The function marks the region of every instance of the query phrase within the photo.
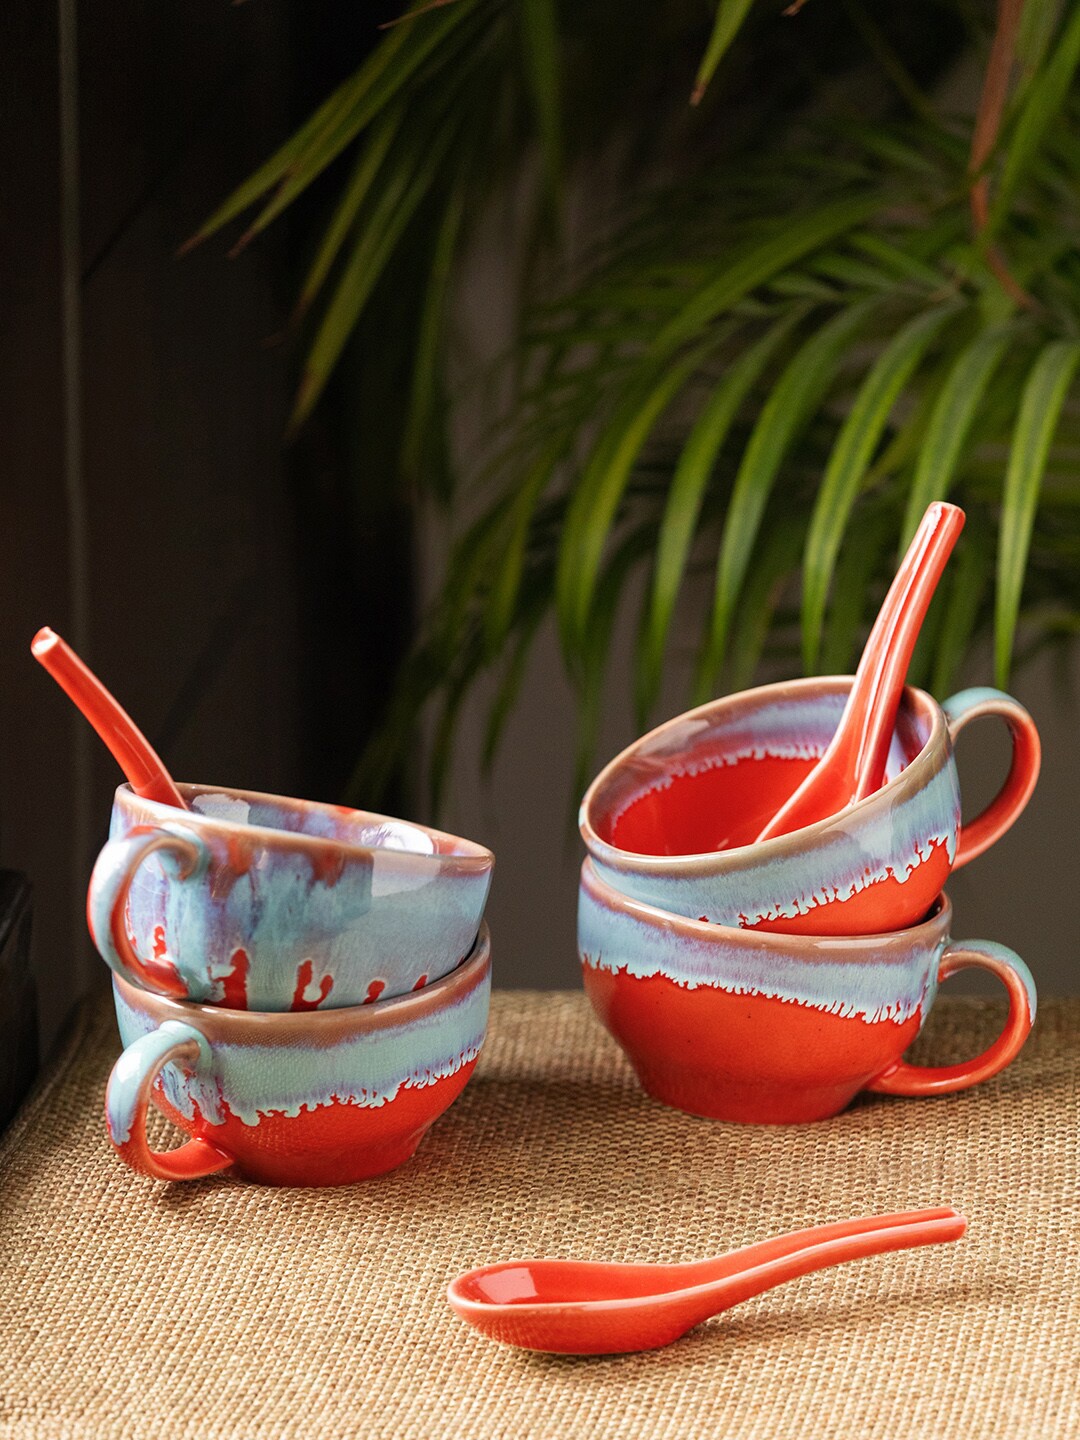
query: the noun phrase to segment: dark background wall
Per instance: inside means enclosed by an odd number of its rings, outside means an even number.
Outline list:
[[[301,618],[317,618],[323,584],[297,529],[302,478],[280,442],[289,391],[287,347],[262,343],[282,331],[293,284],[289,229],[282,227],[235,265],[210,249],[178,262],[176,248],[288,130],[300,110],[334,78],[311,48],[318,15],[309,15],[298,39],[278,6],[235,7],[212,0],[91,0],[78,6],[63,0],[58,9],[17,0],[2,10],[0,42],[12,83],[5,90],[4,290],[12,300],[2,328],[3,418],[0,428],[0,738],[0,863],[29,871],[35,887],[35,945],[46,1039],[53,1034],[73,999],[104,970],[91,953],[80,911],[94,854],[104,837],[117,772],[109,756],[27,652],[34,630],[48,622],[73,642],[143,726],[177,775],[303,793],[320,764],[305,741],[316,699],[303,689],[298,640]],[[322,477],[322,510],[341,508],[342,477]]]

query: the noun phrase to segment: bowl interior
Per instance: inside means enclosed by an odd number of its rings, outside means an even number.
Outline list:
[[[214,822],[325,840],[348,846],[426,856],[486,855],[479,846],[419,825],[346,807],[288,797],[184,783],[178,787],[194,813]]]
[[[811,697],[795,688],[768,687],[768,698],[757,705],[718,705],[699,713],[693,722],[673,722],[646,737],[605,771],[591,797],[588,819],[600,840],[625,852],[652,855],[702,854],[752,844],[765,824],[793,792],[827,748],[840,718],[851,681],[834,681]],[[933,726],[933,711],[915,692],[907,691],[895,728],[886,770],[887,780],[899,775],[924,749]]]

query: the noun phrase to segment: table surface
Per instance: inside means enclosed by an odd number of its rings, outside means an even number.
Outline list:
[[[101,1106],[105,1077],[119,1046],[111,1013],[99,1000],[85,1007],[64,1051],[0,1144],[0,1437],[165,1437],[377,1437],[381,1440],[555,1436],[662,1440],[723,1434],[726,1440],[945,1440],[1049,1440],[1080,1435],[1080,1000],[1044,1004],[1024,1055],[1001,1077],[965,1094],[926,1101],[864,1097],[836,1120],[799,1128],[739,1127],[685,1117],[648,1100],[578,993],[496,992],[487,1049],[472,1083],[408,1165],[387,1177],[339,1190],[268,1190],[221,1176],[173,1188],[126,1172],[106,1145]],[[442,1295],[450,1277],[481,1262],[531,1255],[670,1261],[701,1257],[807,1223],[946,1203],[966,1212],[971,1230],[961,1243],[870,1259],[792,1283],[709,1322],[663,1352],[585,1360],[524,1354],[486,1342],[451,1315]],[[917,1059],[946,1064],[988,1043],[1004,1012],[993,1002],[941,999],[918,1045]]]

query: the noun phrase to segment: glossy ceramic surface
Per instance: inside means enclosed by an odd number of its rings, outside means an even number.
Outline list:
[[[192,785],[179,787],[190,809],[182,811],[138,797],[125,784],[116,791],[110,837],[95,866],[88,895],[88,921],[96,946],[117,975],[158,993],[236,1009],[295,1011],[351,1006],[406,993],[450,973],[475,943],[490,883],[493,856],[480,845],[421,826],[359,811],[270,795]]]
[[[48,627],[43,627],[35,636],[31,646],[31,653],[63,689],[111,752],[136,794],[181,809],[186,808],[183,799],[166,767],[145,736],[114,697],[64,640]]]
[[[755,839],[760,843],[837,815],[881,788],[904,685],[921,628],[943,570],[965,522],[964,513],[959,507],[936,501],[929,506],[905,554],[868,637],[841,719],[822,758]]]
[[[943,895],[923,924],[888,934],[838,937],[799,936],[744,930],[685,919],[622,897],[601,879],[588,859],[583,866],[579,903],[579,948],[586,991],[600,1020],[625,1050],[646,1091],[665,1103],[694,1114],[741,1122],[792,1123],[821,1119],[841,1112],[862,1088],[904,1096],[945,1093],[966,1088],[999,1072],[1019,1053],[1034,1020],[1035,984],[1024,962],[1006,947],[982,941],[950,942],[951,907]],[[1002,1036],[982,1055],[966,1063],[934,1069],[905,1065],[901,1059],[933,1005],[939,981],[968,966],[988,969],[1007,987],[1011,1008]]]
[[[123,1161],[138,1172],[167,1180],[190,1179],[232,1166],[242,1177],[268,1184],[316,1186],[349,1183],[393,1169],[412,1155],[424,1134],[462,1091],[475,1065],[485,1035],[490,991],[490,944],[485,925],[471,955],[452,974],[416,993],[364,1006],[308,1014],[271,1014],[215,1008],[168,1000],[114,977],[114,996],[124,1052],[116,1062],[106,1090],[106,1118],[110,1139]],[[144,1126],[150,1099],[192,1139],[174,1152],[150,1150]]]
[[[822,1225],[770,1239],[714,1259],[686,1264],[614,1264],[552,1260],[521,1260],[486,1266],[458,1277],[448,1288],[448,1301],[454,1312],[489,1338],[513,1346],[552,1353],[607,1354],[653,1349],[669,1344],[711,1316],[799,1276],[851,1260],[912,1247],[957,1240],[966,1232],[966,1219],[953,1209],[943,1207]]]
[[[599,873],[625,895],[693,919],[776,931],[821,935],[863,934],[902,928],[921,919],[951,873],[990,846],[1022,812],[1037,779],[1040,757],[1038,734],[1027,710],[1005,694],[987,689],[968,690],[939,706],[927,693],[909,687],[904,691],[887,763],[885,786],[840,815],[756,845],[754,839],[823,755],[840,719],[853,680],[848,676],[795,681],[744,691],[679,716],[639,740],[606,766],[587,791],[579,814],[582,835]],[[953,741],[968,722],[992,714],[1004,720],[1014,741],[1011,770],[1001,792],[982,815],[963,827]]]

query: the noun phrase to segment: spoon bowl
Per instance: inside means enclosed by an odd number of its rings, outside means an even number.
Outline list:
[[[562,1354],[616,1354],[664,1347],[712,1316],[791,1279],[850,1260],[962,1238],[967,1226],[966,1218],[950,1207],[848,1220],[792,1232],[707,1260],[682,1264],[621,1264],[556,1260],[522,1260],[484,1266],[457,1277],[448,1287],[447,1300],[457,1315],[490,1339],[520,1348]]]

